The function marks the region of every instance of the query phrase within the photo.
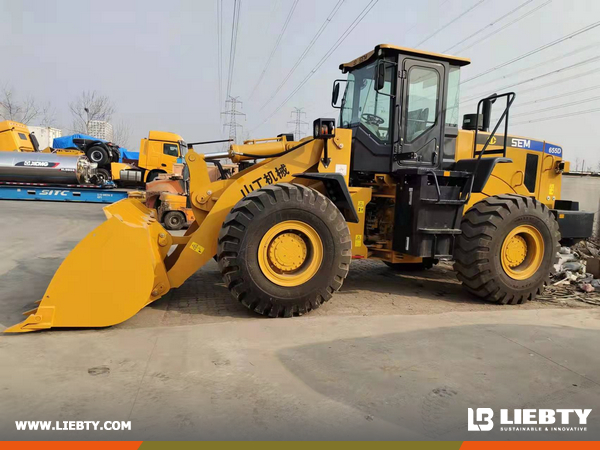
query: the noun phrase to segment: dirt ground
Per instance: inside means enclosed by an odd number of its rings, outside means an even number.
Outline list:
[[[441,263],[428,271],[398,272],[392,270],[379,261],[357,260],[352,262],[349,275],[340,291],[317,310],[311,312],[308,316],[360,316],[440,314],[448,312],[494,311],[511,309],[520,310],[555,308],[579,309],[593,307],[574,300],[535,301],[520,305],[498,305],[485,302],[467,293],[456,278],[450,263]],[[222,280],[216,263],[212,261],[193,276],[180,288],[172,291],[169,295],[150,306],[151,311],[142,311],[142,317],[133,319],[121,325],[125,327],[190,325],[257,318],[256,314],[246,310],[231,297]]]

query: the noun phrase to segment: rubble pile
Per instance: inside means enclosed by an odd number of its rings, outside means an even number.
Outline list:
[[[586,303],[600,306],[600,245],[592,241],[582,241],[571,247],[561,247],[558,254],[559,258],[558,263],[554,265],[554,270],[551,281],[542,295],[537,297],[539,300],[554,301],[576,300]]]

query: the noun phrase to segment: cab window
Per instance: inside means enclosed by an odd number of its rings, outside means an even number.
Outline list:
[[[446,109],[446,126],[453,127],[458,127],[459,120],[460,80],[460,69],[451,65],[449,73],[447,94]]]
[[[18,133],[19,136],[21,140],[25,140],[25,141],[27,140],[27,136],[23,133]]]
[[[414,66],[409,69],[408,78],[408,94],[406,122],[406,139],[409,143],[414,141],[420,136],[433,127],[436,123],[439,98],[439,73],[434,69],[423,67]]]
[[[179,156],[178,147],[176,144],[169,144],[165,143],[163,149],[163,153],[166,155],[177,157]]]
[[[394,67],[390,65],[386,67],[384,87],[378,91],[375,90],[375,74],[376,62],[350,72],[347,85],[342,104],[341,117],[342,126],[347,128],[361,124],[379,140],[384,143],[389,143],[391,139],[392,101],[391,95],[393,91]]]

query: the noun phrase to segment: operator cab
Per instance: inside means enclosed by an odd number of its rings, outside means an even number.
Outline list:
[[[361,172],[390,173],[409,167],[442,168],[444,160],[454,162],[454,153],[459,121],[459,96],[460,68],[471,62],[467,59],[384,44],[376,46],[374,50],[340,67],[343,73],[348,73],[348,80],[336,80],[333,87],[332,106],[340,109],[339,127],[353,130],[353,151],[352,170]],[[340,89],[345,82],[345,90],[340,100]]]

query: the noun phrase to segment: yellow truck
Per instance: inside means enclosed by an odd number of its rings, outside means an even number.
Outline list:
[[[0,151],[11,151],[30,152],[39,151],[37,140],[36,140],[34,135],[31,135],[26,125],[13,121],[8,120],[0,122]]]
[[[65,156],[77,156],[84,155],[97,164],[96,172],[101,184],[112,180],[118,185],[140,185],[154,180],[160,173],[172,173],[174,164],[183,162],[187,148],[186,144],[181,136],[173,133],[161,131],[150,131],[148,137],[142,139],[140,145],[139,160],[135,161],[118,162],[118,158],[106,156],[110,149],[103,149],[103,143],[84,143],[83,148],[55,149],[49,147],[40,151],[36,136],[31,133],[26,125],[13,121],[2,121],[0,125],[0,151],[35,152],[52,153]]]
[[[134,163],[111,163],[111,177],[118,184],[138,184],[151,182],[157,178],[160,173],[173,173],[173,165],[179,163],[183,163],[187,149],[187,145],[181,136],[173,133],[161,131],[150,131],[147,138],[142,138],[140,144],[139,160]]]

